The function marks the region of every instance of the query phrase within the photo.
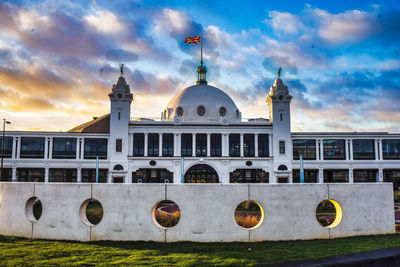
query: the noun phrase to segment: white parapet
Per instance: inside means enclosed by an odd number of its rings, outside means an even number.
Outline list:
[[[86,241],[103,240],[140,240],[164,242],[189,241],[202,242],[247,242],[271,240],[322,239],[350,236],[395,233],[392,183],[334,184],[169,184],[118,184],[0,183],[0,234],[33,238],[76,240]],[[264,212],[264,219],[258,227],[252,230],[247,230],[241,227],[235,222],[234,213],[238,204],[247,200],[253,200],[260,204]],[[167,199],[173,201],[180,207],[180,221],[173,227],[164,230],[154,223],[152,215],[153,207],[160,201]],[[316,219],[316,209],[319,203],[326,199],[336,200],[343,212],[341,221],[335,228],[323,228]],[[80,208],[86,199],[96,198],[103,206],[104,216],[97,226],[88,226],[81,219]],[[29,221],[26,215],[26,202],[33,197],[37,197],[42,203],[42,214],[38,221],[34,222]]]

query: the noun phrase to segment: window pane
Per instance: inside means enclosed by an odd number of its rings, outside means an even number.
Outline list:
[[[122,152],[122,139],[116,139],[116,152]]]
[[[207,135],[205,134],[196,134],[196,156],[203,156],[201,157],[207,156]]]
[[[107,143],[108,143],[106,138],[85,138],[84,141],[84,158],[87,159],[96,159],[97,155],[100,159],[106,159],[107,157]]]
[[[375,151],[374,140],[366,140],[354,139],[352,143],[353,143],[353,159],[356,160],[366,160],[370,159],[371,160],[375,159]]]
[[[392,139],[383,139],[382,141],[383,159],[392,160],[400,159],[400,140]]]
[[[222,155],[221,142],[221,134],[211,134],[210,138],[211,146],[211,151],[210,155],[215,157],[219,157]]]
[[[95,183],[96,181],[96,169],[82,169],[82,182],[85,183]],[[106,183],[107,181],[108,169],[99,169],[98,178],[98,182],[101,183]]]
[[[11,158],[12,154],[13,138],[11,137],[7,137],[7,135],[4,139],[4,148],[3,157],[6,158]],[[2,137],[0,137],[0,147],[2,144]],[[1,150],[1,146],[0,148]]]
[[[31,168],[33,169],[27,168],[17,168],[17,180],[20,182],[44,182],[45,170],[44,168]]]
[[[375,182],[377,181],[376,177],[377,173],[377,170],[353,170],[353,178],[354,182]]]
[[[45,138],[39,137],[22,137],[21,140],[21,152],[20,157],[23,158],[44,158],[44,154]]]
[[[279,150],[280,154],[285,154],[285,141],[279,141]]]
[[[234,157],[239,157],[240,155],[240,134],[230,134],[229,137],[229,156]]]
[[[255,153],[254,142],[254,134],[244,134],[244,156],[249,157],[254,157]]]
[[[192,134],[182,134],[181,137],[181,156],[185,156],[189,157],[192,156]]]
[[[134,133],[133,138],[133,156],[144,156],[144,133]]]
[[[230,173],[230,183],[268,183],[269,181],[269,173],[261,169],[236,169],[236,170]]]
[[[258,137],[258,153],[259,157],[268,157],[269,155],[269,143],[268,134],[259,134]]]
[[[163,134],[163,156],[173,156],[174,152],[173,150],[174,144],[174,138],[173,134]]]
[[[349,176],[348,170],[324,170],[323,174],[324,176],[324,183],[335,183],[335,182],[339,183],[344,182],[348,182],[348,174]]]
[[[146,168],[142,169],[142,168],[134,172],[132,172],[132,183],[173,183],[173,173],[168,171],[167,169],[152,169]]]
[[[345,140],[344,140],[325,139],[327,140],[323,140],[323,150],[324,160],[336,160],[345,159]]]
[[[302,155],[303,159],[308,160],[315,160],[316,158],[316,141],[314,140],[293,140],[293,158],[294,160],[298,160],[300,159],[300,155]]]
[[[159,134],[155,133],[149,133],[148,136],[148,156],[158,156],[159,152]]]
[[[314,170],[310,169],[309,170],[305,169],[304,172],[304,183],[317,183],[318,179],[318,170]],[[293,169],[293,183],[300,183],[300,170],[298,169]]]
[[[76,158],[76,138],[53,138],[53,148],[52,157],[55,158],[68,158],[73,159],[71,158]]]
[[[49,182],[77,182],[77,170],[75,169],[50,169],[49,172]]]

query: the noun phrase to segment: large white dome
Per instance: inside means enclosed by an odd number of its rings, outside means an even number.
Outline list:
[[[178,92],[173,98],[164,110],[161,117],[165,121],[187,122],[206,121],[220,121],[224,122],[241,121],[241,114],[233,101],[226,93],[219,89],[209,85],[201,84],[188,87]]]

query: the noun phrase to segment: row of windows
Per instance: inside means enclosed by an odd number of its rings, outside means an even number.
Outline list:
[[[43,137],[21,137],[20,148],[17,147],[15,153],[15,157],[17,157],[16,151],[20,150],[20,158],[44,158],[45,154],[45,145],[46,139]],[[75,159],[77,152],[77,138],[61,138],[55,137],[53,140],[52,154],[51,158],[58,159]],[[94,159],[98,156],[101,159],[107,159],[107,150],[108,140],[105,138],[84,138],[84,159]],[[13,151],[13,137],[4,137],[4,158],[11,158]],[[50,140],[48,144],[50,148]],[[80,145],[78,149],[82,149]],[[49,150],[47,155],[49,158]],[[2,142],[0,137],[0,144]]]
[[[195,155],[199,157],[203,157],[207,156],[207,134],[195,134],[195,145],[193,148],[193,134],[181,134],[181,156],[188,157],[192,157],[194,148]],[[243,155],[246,157],[255,157],[255,134],[243,134]],[[210,156],[214,157],[218,157],[222,156],[222,134],[210,134]],[[145,152],[145,142],[144,133],[133,133],[133,156],[144,156]],[[174,152],[174,139],[173,134],[164,133],[162,136],[162,156],[173,156]],[[147,142],[148,152],[147,150],[148,156],[159,156],[159,142],[160,138],[158,133],[149,133]],[[240,134],[229,134],[229,156],[234,157],[240,157]],[[269,157],[269,142],[267,134],[258,134],[258,157]]]
[[[352,155],[354,160],[375,160],[375,140],[371,139],[352,139],[352,148],[348,143],[348,152],[350,157],[350,147],[353,151]],[[346,160],[346,148],[345,150],[346,143],[344,139],[327,139],[322,141],[323,148],[322,151],[324,160]],[[321,153],[316,147],[316,140],[310,139],[297,140],[293,140],[293,159],[298,160],[302,154],[303,159],[310,160],[315,160],[317,157],[317,153]],[[394,139],[383,139],[382,144],[383,160],[395,160],[400,159],[400,140]],[[379,152],[380,143],[377,143]],[[322,158],[320,154],[318,158]]]

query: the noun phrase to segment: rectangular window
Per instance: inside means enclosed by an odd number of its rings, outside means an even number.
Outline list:
[[[18,181],[21,182],[44,182],[45,170],[44,168],[17,168],[17,173]]]
[[[305,169],[304,172],[304,183],[317,183],[318,179],[318,170],[309,169]],[[293,169],[293,183],[300,183],[300,170],[298,169]]]
[[[163,138],[162,143],[163,141],[163,148],[162,155],[165,156],[173,156],[174,152],[174,138],[173,134],[166,133],[161,137]]]
[[[375,158],[375,147],[374,140],[370,139],[369,140],[363,139],[354,139],[352,143],[353,143],[353,159],[356,160],[374,160]]]
[[[297,140],[298,139],[294,140],[293,141],[293,158],[294,160],[298,160],[300,159],[300,155],[302,155],[303,159],[306,160],[315,160],[316,158],[316,141],[311,139]]]
[[[205,134],[196,134],[196,156],[200,157],[204,157],[207,156],[207,135]]]
[[[396,190],[400,189],[400,169],[389,169],[387,170],[383,170],[383,181],[386,182],[392,182],[394,190]]]
[[[13,139],[12,137],[7,137],[7,135],[4,139],[4,144],[2,144],[2,137],[0,137],[0,148],[1,150],[1,146],[4,145],[4,149],[3,156],[5,158],[11,158],[12,155]]]
[[[254,157],[255,153],[254,138],[254,134],[244,134],[244,144],[243,142],[244,150],[244,156],[247,157]]]
[[[148,136],[148,156],[158,156],[159,152],[159,134],[157,133],[149,133]]]
[[[279,153],[281,154],[285,154],[285,141],[279,141]]]
[[[107,157],[107,150],[108,140],[105,138],[85,138],[84,141],[84,159],[96,159],[97,155],[100,159],[106,159]]]
[[[71,159],[76,158],[76,138],[55,138],[57,137],[53,138],[53,147],[52,158],[57,159],[63,159],[63,158],[67,159]]]
[[[44,156],[45,138],[41,137],[22,137],[21,140],[21,150],[20,157],[23,158],[44,158]]]
[[[269,141],[268,134],[259,134],[258,137],[258,156],[261,157],[269,157]]]
[[[396,160],[400,159],[400,140],[392,139],[383,139],[382,142],[383,159],[386,160]]]
[[[230,172],[230,183],[268,183],[269,181],[269,173],[261,169],[237,169],[232,172]]]
[[[136,157],[140,156],[144,156],[144,133],[134,133],[133,136],[133,156],[137,156]]]
[[[82,169],[82,183],[95,183],[96,181],[96,169]],[[98,182],[101,183],[107,183],[107,181],[108,169],[99,169],[98,178]]]
[[[116,139],[116,152],[122,152],[122,139]]]
[[[213,157],[219,157],[222,155],[221,138],[221,134],[211,134],[210,139],[211,144],[210,145],[210,150],[211,148],[210,155]]]
[[[12,168],[4,168],[3,166],[1,178],[0,182],[1,181],[11,182],[12,180]]]
[[[348,182],[349,180],[349,174],[348,170],[325,170],[324,169],[323,174],[324,183],[339,183]]]
[[[377,180],[377,170],[353,170],[353,181],[356,182],[376,182]]]
[[[327,140],[323,140],[323,150],[324,160],[344,160],[345,158],[345,140],[337,139],[325,139]]]
[[[239,157],[240,155],[240,134],[229,134],[229,156],[234,157]]]
[[[49,182],[77,182],[77,169],[49,169]]]
[[[188,157],[192,156],[192,134],[182,134],[181,137],[181,156],[185,156]]]

